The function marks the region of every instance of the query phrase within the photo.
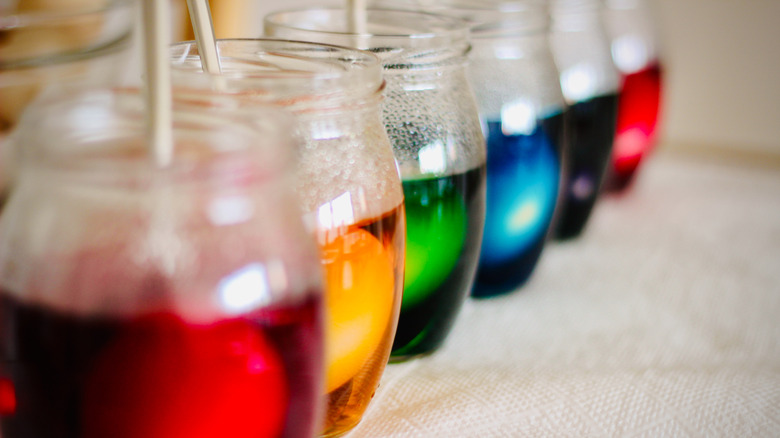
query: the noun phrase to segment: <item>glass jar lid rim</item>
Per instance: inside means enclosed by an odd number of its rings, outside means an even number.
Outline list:
[[[459,18],[422,11],[417,11],[379,7],[368,7],[367,13],[368,26],[375,25],[381,25],[380,32],[369,31],[362,33],[350,32],[344,28],[313,28],[309,26],[303,26],[299,23],[290,24],[280,20],[286,15],[317,15],[321,17],[329,16],[331,17],[337,13],[346,17],[346,12],[343,7],[315,7],[291,9],[274,12],[265,17],[265,25],[323,34],[342,35],[349,35],[395,39],[403,39],[430,40],[439,39],[443,37],[450,41],[461,39],[468,40],[469,28],[468,22]],[[393,27],[375,18],[389,19],[387,18],[403,19],[402,25],[396,23]]]
[[[312,94],[343,94],[348,91],[352,94],[351,98],[358,98],[379,93],[383,87],[382,68],[379,57],[369,52],[342,46],[309,42],[267,38],[235,38],[217,40],[220,57],[223,63],[223,72],[218,75],[207,75],[202,72],[197,46],[194,41],[179,42],[171,46],[174,81],[177,76],[206,80],[221,77],[229,81],[231,88],[238,81],[247,81],[239,89],[246,87],[256,91],[279,97]]]
[[[91,5],[87,7],[77,8],[70,7],[66,9],[27,11],[14,11],[10,13],[3,13],[0,17],[0,30],[9,30],[17,28],[50,24],[55,24],[62,21],[70,20],[87,15],[99,14],[108,11],[132,6],[132,0],[108,0],[99,5]]]
[[[547,7],[540,2],[509,0],[501,0],[493,2],[480,2],[457,0],[439,2],[432,11],[456,16],[469,22],[471,26],[471,38],[476,39],[485,37],[523,35],[544,32],[549,28],[550,19]]]

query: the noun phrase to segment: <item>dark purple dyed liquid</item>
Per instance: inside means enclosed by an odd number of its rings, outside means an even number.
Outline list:
[[[171,312],[152,313],[133,318],[87,317],[21,302],[6,292],[0,292],[0,380],[12,383],[15,406],[0,416],[1,435],[6,438],[58,438],[93,437],[97,438],[204,437],[309,436],[318,432],[322,386],[322,327],[320,298],[309,298],[293,305],[269,308],[207,324],[190,324]]]
[[[565,239],[578,237],[585,227],[598,196],[610,158],[615,134],[618,105],[618,94],[607,94],[572,104],[567,112],[569,131],[569,147],[567,151],[561,211],[556,228],[556,238]]]

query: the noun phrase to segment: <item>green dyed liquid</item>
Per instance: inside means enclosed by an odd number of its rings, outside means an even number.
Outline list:
[[[397,357],[423,354],[432,351],[442,343],[472,285],[478,259],[485,214],[485,171],[483,166],[463,173],[431,178],[403,181],[406,215],[406,259],[404,291],[398,329],[393,347],[393,355]]]

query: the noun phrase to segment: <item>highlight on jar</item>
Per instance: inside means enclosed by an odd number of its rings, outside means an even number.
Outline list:
[[[384,85],[379,59],[371,53],[343,47],[292,41],[256,39],[252,40],[218,40],[222,70],[220,75],[203,74],[198,48],[191,42],[174,45],[171,55],[174,66],[174,80],[179,86],[190,88],[193,99],[212,105],[237,106],[250,113],[255,105],[272,104],[292,113],[296,119],[295,133],[303,143],[297,151],[299,163],[295,173],[295,187],[308,229],[318,242],[325,280],[326,322],[325,338],[326,370],[324,436],[339,436],[356,426],[368,407],[388,360],[398,321],[403,281],[405,220],[402,187],[389,139],[381,120],[381,104]]]

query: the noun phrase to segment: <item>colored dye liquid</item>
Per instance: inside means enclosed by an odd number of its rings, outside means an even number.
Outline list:
[[[564,140],[563,115],[559,113],[539,121],[530,133],[517,134],[510,132],[508,127],[500,121],[488,121],[487,208],[485,228],[476,283],[471,293],[476,297],[489,297],[509,292],[524,284],[530,276],[542,252],[551,223],[558,198]]]
[[[399,206],[381,217],[327,230],[319,230],[319,238],[326,283],[326,328],[325,338],[327,408],[323,436],[338,436],[353,428],[361,419],[376,389],[388,359],[397,323],[403,283],[403,249],[404,221],[403,207]]]
[[[569,128],[569,146],[567,152],[567,164],[564,177],[563,196],[560,215],[555,229],[557,238],[562,239],[574,238],[580,235],[585,226],[597,199],[609,161],[615,134],[618,98],[616,94],[607,94],[576,103],[570,106],[566,115]]]
[[[393,344],[392,357],[397,361],[432,352],[443,343],[453,324],[456,316],[468,294],[473,282],[478,260],[485,214],[485,165],[463,173],[431,178],[403,181],[407,222],[406,247],[406,265],[403,301],[397,332]]]
[[[3,412],[0,421],[2,436],[11,438],[56,437],[119,438],[208,437],[309,436],[317,430],[320,409],[322,370],[320,298],[310,298],[295,304],[263,309],[207,324],[193,324],[170,312],[151,313],[131,318],[87,317],[21,302],[5,292],[0,297],[0,368]]]
[[[646,68],[634,73],[624,76],[622,88],[619,99],[616,135],[613,148],[612,157],[605,188],[612,191],[619,191],[625,189],[633,179],[642,159],[654,147],[657,137],[657,131],[661,100],[661,88],[662,72],[658,63],[653,63]]]

